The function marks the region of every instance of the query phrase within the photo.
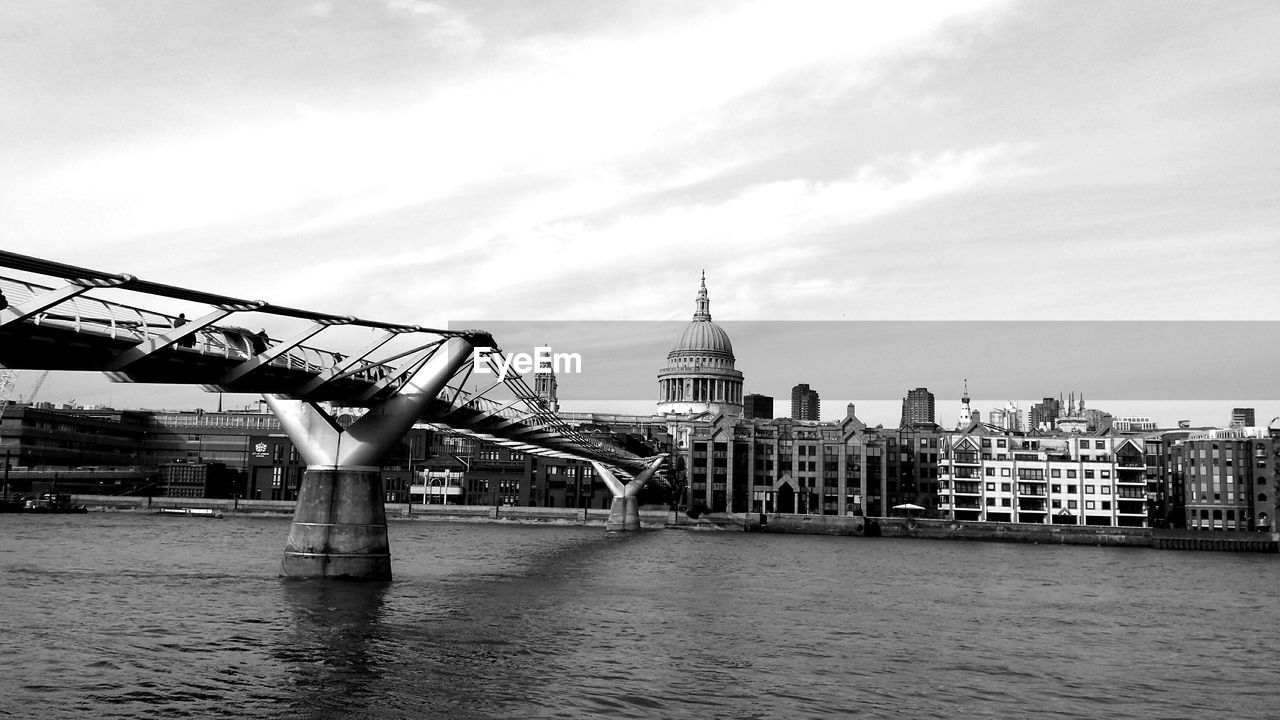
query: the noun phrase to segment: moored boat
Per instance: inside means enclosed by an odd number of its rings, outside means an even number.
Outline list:
[[[45,493],[37,497],[24,497],[13,500],[8,500],[0,507],[0,511],[9,512],[39,514],[74,514],[87,513],[87,507],[83,505],[77,505],[72,502],[71,495],[63,493]]]
[[[200,517],[219,519],[223,517],[223,514],[215,509],[209,508],[162,508],[156,513],[162,515],[174,515]]]

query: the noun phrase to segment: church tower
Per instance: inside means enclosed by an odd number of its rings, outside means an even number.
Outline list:
[[[558,413],[558,397],[557,392],[558,384],[553,368],[548,368],[546,372],[534,372],[534,393],[545,403],[552,413]]]

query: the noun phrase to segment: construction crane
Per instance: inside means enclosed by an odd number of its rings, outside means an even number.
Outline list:
[[[0,371],[0,419],[2,419],[9,401],[9,396],[16,382],[17,374],[13,370],[7,370]]]
[[[11,370],[2,370],[0,374],[0,419],[1,421],[10,403],[9,398],[16,384],[17,373]],[[33,403],[50,370],[43,370],[38,377],[26,400],[28,404]]]

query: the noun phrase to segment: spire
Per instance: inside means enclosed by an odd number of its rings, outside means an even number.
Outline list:
[[[709,310],[709,302],[705,279],[705,270],[702,271],[701,285],[696,302],[697,310],[693,316],[693,320],[697,321],[701,320],[710,321],[711,317]]]

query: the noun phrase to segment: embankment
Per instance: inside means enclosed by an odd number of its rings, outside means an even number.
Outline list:
[[[1212,531],[1184,531],[1143,528],[1126,528],[1094,526],[1023,524],[899,518],[872,518],[856,516],[815,516],[773,515],[763,516],[755,515],[744,518],[744,529],[750,531],[871,537],[898,537],[995,542],[1132,547],[1168,549],[1258,552],[1280,553],[1280,533]]]

